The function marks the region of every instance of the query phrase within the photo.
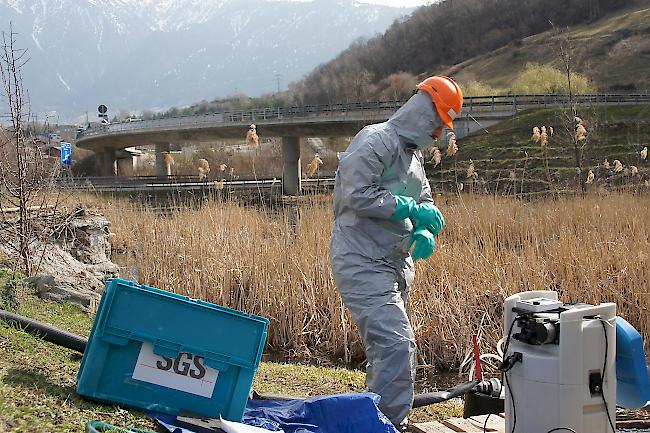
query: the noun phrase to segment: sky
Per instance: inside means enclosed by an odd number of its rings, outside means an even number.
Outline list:
[[[389,6],[406,7],[414,7],[432,3],[432,0],[358,0],[363,3],[378,4]]]
[[[401,7],[415,7],[433,3],[439,0],[357,0],[361,3],[382,5],[386,6]],[[314,1],[312,0],[289,0],[292,1]]]

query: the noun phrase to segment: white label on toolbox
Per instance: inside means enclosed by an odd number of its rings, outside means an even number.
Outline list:
[[[211,399],[219,371],[205,365],[202,357],[183,352],[175,359],[157,355],[153,351],[153,345],[149,343],[143,343],[132,377],[135,379],[209,398]]]

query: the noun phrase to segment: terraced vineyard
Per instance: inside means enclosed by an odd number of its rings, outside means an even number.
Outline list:
[[[575,125],[567,120],[566,111],[555,109],[527,110],[491,128],[488,133],[480,132],[458,141],[459,152],[453,157],[443,157],[440,165],[435,166],[435,162],[428,156],[426,167],[433,189],[439,191],[452,191],[458,189],[504,194],[524,194],[554,190],[558,191],[575,190],[577,181],[576,154],[572,137]],[[582,178],[580,182],[585,183],[590,169],[594,174],[593,183],[586,185],[587,190],[624,187],[629,188],[647,187],[650,179],[650,161],[643,159],[640,151],[650,144],[650,105],[588,108],[577,110],[587,129],[587,138],[584,150]],[[548,145],[546,149],[532,139],[532,131],[535,126],[553,128],[554,134],[548,137]],[[477,175],[468,177],[469,163],[473,163]],[[619,160],[623,167],[617,172],[614,165],[615,160]],[[603,165],[606,158],[610,163],[609,169]]]

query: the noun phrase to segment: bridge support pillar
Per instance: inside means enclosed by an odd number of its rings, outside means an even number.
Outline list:
[[[170,151],[170,143],[155,143],[155,165],[156,175],[164,177],[171,175],[171,167],[164,155]]]
[[[106,149],[96,153],[98,171],[100,176],[116,176],[117,174],[116,149]]]
[[[300,148],[299,137],[283,137],[282,140],[283,166],[283,175],[282,179],[283,187],[283,194],[295,196],[301,194],[301,178],[300,155]]]
[[[134,157],[127,157],[125,158],[121,158],[117,160],[117,171],[120,176],[134,176]]]

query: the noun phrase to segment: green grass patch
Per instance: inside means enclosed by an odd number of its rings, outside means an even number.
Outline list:
[[[43,341],[25,332],[0,322],[0,432],[82,432],[87,422],[98,420],[121,427],[131,426],[153,430],[157,428],[154,421],[140,412],[88,401],[75,394],[76,376],[81,358],[76,352]],[[273,393],[303,397],[364,391],[365,376],[364,372],[337,368],[328,368],[300,365],[263,362],[260,366],[253,385],[254,389],[261,393]],[[92,325],[92,318],[73,305],[50,303],[28,295],[22,299],[17,313],[87,337]],[[463,408],[455,402],[412,411],[412,421],[424,421],[459,416]]]
[[[100,420],[119,426],[136,426],[153,429],[156,424],[141,413],[87,401],[78,396],[75,391],[77,373],[81,357],[75,352],[41,340],[19,329],[0,323],[0,432],[83,432],[86,422]],[[54,304],[31,297],[21,300],[18,312],[22,315],[63,328],[69,331],[87,335],[92,323],[91,318],[74,306]]]
[[[58,327],[82,336],[88,336],[92,326],[92,318],[87,314],[74,305],[66,303],[61,304],[44,301],[35,297],[29,296],[22,300],[19,307],[18,314],[35,319],[42,322],[51,324]]]
[[[14,271],[9,268],[2,267],[0,261],[0,308],[10,311],[15,311],[17,308],[23,294],[29,290],[21,281],[26,276],[19,271]]]
[[[2,344],[0,351],[0,431],[11,432],[33,431],[38,432],[82,432],[85,424],[90,421],[101,420],[120,426],[140,426],[150,428],[154,427],[154,422],[138,412],[127,411],[120,408],[102,405],[83,400],[75,392],[75,379],[79,364],[79,356],[71,351],[40,340],[22,331],[0,324],[0,333]]]

